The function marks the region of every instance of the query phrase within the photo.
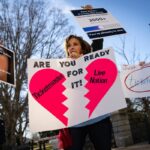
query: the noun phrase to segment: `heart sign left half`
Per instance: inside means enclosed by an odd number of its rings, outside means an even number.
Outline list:
[[[63,95],[63,90],[64,92],[65,88],[62,84],[66,80],[64,76],[64,75],[57,71],[52,69],[42,69],[34,74],[31,79],[30,81],[29,88],[30,91],[35,100],[36,101],[49,112],[52,114],[65,125],[67,126],[68,122],[68,120],[64,115],[68,108],[64,105],[62,104],[66,99],[65,95]]]

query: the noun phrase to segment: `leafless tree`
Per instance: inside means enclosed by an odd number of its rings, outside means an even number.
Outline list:
[[[73,31],[69,24],[68,20],[63,13],[58,9],[52,7],[49,11],[43,0],[0,0],[0,38],[3,40],[4,46],[14,51],[15,53],[16,88],[0,83],[0,117],[5,121],[6,135],[6,144],[12,145],[16,143],[16,138],[19,138],[20,142],[23,143],[23,135],[28,125],[28,105],[27,82],[27,59],[35,56],[38,58],[46,58],[59,57],[59,58],[64,56],[62,45],[64,38]]]
[[[126,39],[127,41],[126,36],[126,35],[123,36],[118,37],[120,38],[120,45],[121,45],[120,47],[115,45],[115,52],[120,55],[123,60],[124,60],[124,64],[130,65],[128,64],[134,64],[142,61],[146,61],[149,60],[150,56],[146,54],[145,53],[145,57],[143,53],[143,59],[140,54],[137,50],[136,44],[134,40],[133,47],[134,48],[130,49],[130,53],[128,48],[128,51],[126,47],[127,45]],[[129,55],[127,54],[128,52],[129,54]],[[131,44],[132,46],[132,43]]]

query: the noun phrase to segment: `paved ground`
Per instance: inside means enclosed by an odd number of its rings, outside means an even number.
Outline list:
[[[111,150],[150,150],[150,144],[144,143],[141,143],[131,146],[126,147],[114,148]]]

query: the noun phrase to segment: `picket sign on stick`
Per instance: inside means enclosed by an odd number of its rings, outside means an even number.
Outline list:
[[[118,74],[117,68],[115,62],[114,53],[112,48],[105,49],[90,53],[83,56],[75,60],[70,58],[60,59],[37,59],[39,60],[31,59],[28,60],[28,77],[29,99],[29,123],[31,131],[35,132],[58,129],[72,126],[94,118],[117,110],[126,107],[126,103],[124,97],[121,86],[121,83]]]

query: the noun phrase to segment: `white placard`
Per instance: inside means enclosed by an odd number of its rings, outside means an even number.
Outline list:
[[[122,83],[123,90],[125,95],[125,97],[130,98],[137,98],[150,96],[150,63],[148,63],[142,66],[136,65],[131,65],[123,66],[121,71],[120,76]]]
[[[79,24],[87,34],[90,39],[98,39],[103,37],[115,35],[122,34],[126,33],[125,29],[121,26],[119,22],[110,14],[112,13],[106,12],[108,11],[103,8],[96,8],[98,9],[86,10],[82,10],[84,9],[78,10],[71,10],[76,19]]]
[[[31,131],[35,132],[58,129],[72,126],[99,116],[115,111],[122,108],[126,107],[126,103],[124,97],[121,87],[121,83],[119,79],[117,68],[115,64],[114,53],[112,48],[108,48],[91,53],[83,56],[75,60],[69,58],[61,59],[41,59],[37,60],[31,59],[28,60],[28,70],[29,100],[29,123]]]

